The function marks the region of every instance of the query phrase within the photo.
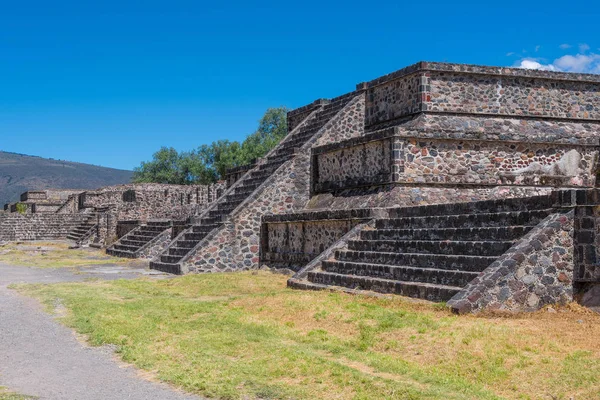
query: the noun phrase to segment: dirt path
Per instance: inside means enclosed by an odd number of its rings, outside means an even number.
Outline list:
[[[45,399],[60,400],[113,400],[129,399],[134,400],[178,400],[199,398],[179,393],[165,385],[147,381],[139,377],[135,369],[118,365],[111,348],[90,348],[80,343],[71,330],[60,324],[42,310],[41,306],[37,301],[22,296],[6,287],[12,283],[49,283],[71,281],[80,281],[94,277],[104,279],[133,278],[149,274],[149,271],[139,268],[105,265],[83,268],[76,274],[66,269],[40,269],[0,264],[0,386],[6,386],[12,391]],[[155,275],[160,278],[165,276]]]

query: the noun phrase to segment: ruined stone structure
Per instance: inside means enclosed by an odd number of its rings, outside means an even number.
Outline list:
[[[600,283],[599,253],[600,191],[596,189],[600,143],[600,76],[454,64],[422,62],[357,86],[356,90],[332,99],[321,99],[288,113],[288,136],[257,163],[230,170],[223,190],[184,188],[170,192],[129,187],[79,194],[58,211],[93,208],[77,231],[81,241],[102,237],[121,237],[108,251],[112,255],[149,258],[151,268],[178,274],[246,270],[265,266],[290,269],[296,272],[287,284],[302,289],[370,290],[445,302],[457,312],[471,312],[485,309],[534,310],[548,304],[572,301],[582,292]]]
[[[106,187],[91,191],[71,190],[56,190],[30,191],[22,194],[20,202],[4,207],[8,212],[0,216],[0,240],[21,240],[70,239],[81,244],[94,244],[100,247],[109,245],[135,228],[149,224],[159,226],[173,226],[173,220],[185,220],[197,214],[218,198],[225,187],[224,182],[213,185],[129,184]],[[157,222],[163,219],[170,222]]]
[[[550,303],[571,301],[576,292],[597,283],[596,186],[600,132],[600,76],[423,62],[356,86],[356,90],[334,99],[322,99],[288,114],[288,137],[255,165],[237,168],[228,175],[228,188],[224,195],[199,215],[167,245],[163,239],[150,266],[173,273],[190,273],[252,269],[264,265],[298,271],[289,283],[292,287],[308,289],[339,287],[349,290],[364,289],[447,302],[457,313],[483,309],[532,310]]]

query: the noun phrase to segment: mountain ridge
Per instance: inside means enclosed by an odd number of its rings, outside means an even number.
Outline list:
[[[5,151],[0,150],[0,206],[6,203],[18,201],[20,194],[28,190],[59,189],[80,189],[84,190],[95,189],[100,187],[127,183],[131,182],[132,171],[116,169],[89,164],[41,157]]]

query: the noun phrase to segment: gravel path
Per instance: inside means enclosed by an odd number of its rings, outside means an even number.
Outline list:
[[[11,391],[53,400],[119,400],[123,399],[142,400],[178,400],[199,398],[178,392],[165,385],[148,381],[139,377],[136,369],[119,365],[110,347],[92,348],[81,344],[70,329],[56,322],[53,317],[45,313],[37,301],[20,295],[6,287],[12,283],[49,283],[71,281],[80,281],[94,277],[104,279],[134,278],[143,275],[153,274],[142,268],[119,267],[108,265],[83,268],[77,275],[66,269],[40,269],[0,264],[0,386],[6,386]],[[157,273],[156,278],[165,277]]]

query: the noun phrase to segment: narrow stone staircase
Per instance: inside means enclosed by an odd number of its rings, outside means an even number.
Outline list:
[[[151,261],[150,268],[176,274],[182,273],[180,263],[183,258],[191,252],[206,235],[223,224],[223,220],[283,164],[294,157],[295,149],[301,147],[311,138],[353,98],[350,96],[339,98],[321,107],[317,114],[293,135],[283,142],[258,166],[242,177],[240,182],[234,191],[220,198],[216,206],[196,224],[191,227],[160,256],[160,261]]]
[[[89,214],[88,218],[83,222],[77,226],[67,235],[67,239],[73,240],[78,244],[84,237],[96,224],[96,213],[91,213],[93,214]]]
[[[115,243],[106,249],[106,253],[115,257],[134,258],[138,258],[140,252],[145,246],[171,226],[171,221],[149,221],[148,223],[137,227],[129,232]]]
[[[290,279],[289,286],[305,289],[321,289],[333,286],[395,294],[434,301],[446,301],[457,293],[498,257],[508,250],[513,244],[552,212],[552,201],[548,195],[531,198],[456,204],[399,208],[390,211],[390,218],[377,220],[375,228],[362,230],[359,238],[347,242],[347,249],[337,250],[333,259],[322,262],[320,270],[309,271],[306,280]]]

